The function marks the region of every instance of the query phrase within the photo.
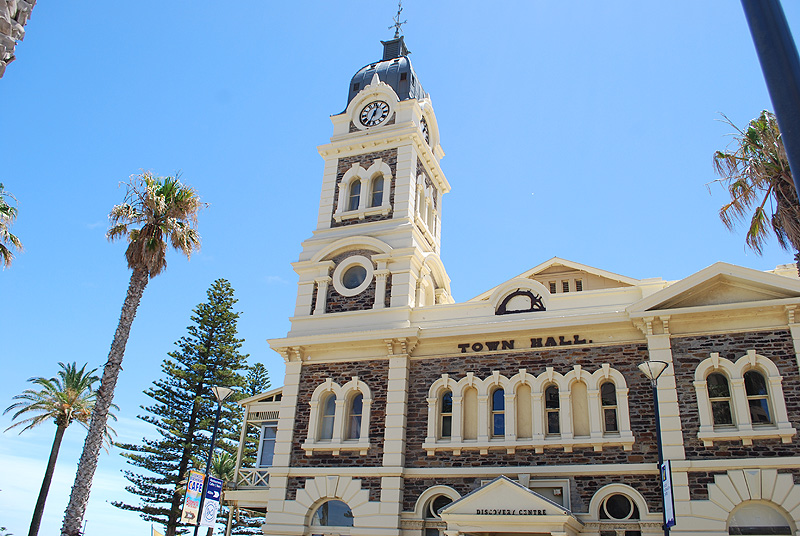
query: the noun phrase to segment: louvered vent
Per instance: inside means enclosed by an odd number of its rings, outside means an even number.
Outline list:
[[[279,411],[275,410],[276,411],[267,411],[253,412],[248,415],[248,420],[252,422],[255,421],[259,421],[278,420]]]

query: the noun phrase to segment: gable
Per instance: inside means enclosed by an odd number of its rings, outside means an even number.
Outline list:
[[[448,515],[492,515],[515,516],[539,516],[572,515],[567,509],[522,485],[512,481],[505,476],[501,476],[448,505],[439,512],[444,517]]]
[[[767,273],[723,263],[717,263],[643,299],[629,308],[630,313],[639,312],[745,303],[796,298],[800,298],[800,281],[771,273]]]
[[[569,292],[586,291],[628,287],[636,286],[640,281],[635,279],[560,258],[555,257],[527,271],[512,279],[528,279],[538,282],[547,289],[555,288],[555,293],[562,293],[565,285],[569,288]],[[468,301],[483,301],[488,300],[495,290],[503,285],[498,285]]]

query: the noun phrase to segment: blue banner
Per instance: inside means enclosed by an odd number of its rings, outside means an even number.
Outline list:
[[[223,481],[209,475],[205,497],[203,503],[203,509],[200,522],[200,526],[212,527],[215,525],[217,516],[219,511]]]

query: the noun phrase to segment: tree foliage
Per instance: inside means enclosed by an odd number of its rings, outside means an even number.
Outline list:
[[[10,199],[16,202],[16,198],[11,193],[6,191],[3,184],[0,182],[0,263],[5,267],[10,267],[14,257],[12,248],[22,252],[23,246],[19,238],[10,232],[10,228],[16,219],[18,212],[17,208],[9,204],[6,198]]]
[[[724,121],[736,130],[732,150],[718,151],[714,154],[714,169],[721,178],[717,180],[725,187],[731,198],[719,211],[720,218],[727,228],[733,230],[738,223],[749,220],[745,241],[747,245],[757,253],[761,255],[765,242],[773,231],[783,249],[800,252],[800,206],[778,124],[774,114],[763,110],[758,117],[750,121],[743,131],[723,114]]]
[[[176,343],[178,350],[169,353],[162,365],[163,378],[157,380],[144,392],[154,401],[139,418],[156,427],[156,437],[143,438],[141,444],[120,444],[129,463],[145,471],[126,470],[125,475],[130,483],[125,489],[141,498],[139,504],[133,505],[119,501],[112,504],[120,508],[139,512],[143,519],[164,525],[168,536],[178,533],[185,476],[192,465],[204,470],[217,403],[211,391],[212,385],[243,389],[245,385],[246,354],[239,353],[243,340],[236,337],[239,313],[232,310],[236,302],[233,289],[228,281],[218,278],[207,291],[208,301],[195,307],[187,334]],[[219,426],[217,448],[235,456],[241,411],[233,397],[223,404]]]

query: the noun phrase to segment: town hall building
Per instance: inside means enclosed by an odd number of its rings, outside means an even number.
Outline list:
[[[400,37],[384,42],[383,58],[360,69],[350,80],[346,110],[333,116],[330,142],[317,148],[324,162],[318,220],[293,267],[300,279],[290,333],[268,344],[286,360],[283,387],[243,400],[242,448],[252,427],[260,431],[256,463],[244,465],[241,447],[235,485],[224,498],[237,507],[265,513],[264,535],[421,536],[497,535],[632,536],[663,534],[664,506],[658,462],[659,439],[671,468],[673,535],[796,534],[800,525],[800,370],[800,280],[793,264],[767,273],[719,262],[681,280],[637,279],[555,257],[465,302],[455,303],[440,255],[443,201],[451,187],[439,163],[444,154],[434,109]],[[653,365],[664,370],[657,380],[657,406],[644,370]]]

